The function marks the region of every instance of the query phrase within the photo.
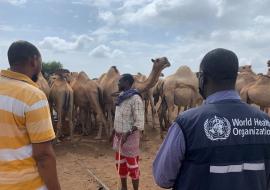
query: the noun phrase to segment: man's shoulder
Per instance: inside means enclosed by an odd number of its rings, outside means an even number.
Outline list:
[[[31,85],[33,84],[26,83],[28,82],[18,80],[10,79],[0,76],[0,84],[2,84],[8,86],[11,92],[12,91],[14,93],[13,89],[14,90],[20,94],[18,95],[21,95],[27,98],[34,97],[44,98],[44,96],[46,97],[43,91],[41,91],[38,87]]]
[[[130,99],[130,100],[135,101],[142,101],[142,97],[138,94],[133,95]]]
[[[181,117],[185,117],[194,116],[195,114],[203,112],[204,108],[205,110],[205,105],[200,105],[200,106],[193,108],[187,110],[181,113]]]

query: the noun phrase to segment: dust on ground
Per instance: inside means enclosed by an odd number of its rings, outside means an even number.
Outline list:
[[[112,149],[110,144],[105,140],[98,141],[94,140],[95,131],[92,135],[83,137],[81,136],[75,136],[75,145],[73,145],[67,141],[59,144],[55,146],[55,149],[57,157],[57,161],[58,175],[60,180],[61,186],[63,190],[98,190],[99,186],[91,175],[89,174],[88,169],[92,171],[102,182],[112,190],[116,190],[119,183],[119,180],[115,166],[114,152]],[[141,172],[140,183],[140,190],[157,190],[161,189],[154,182],[152,174],[152,163],[156,153],[162,141],[160,138],[158,125],[153,129],[150,125],[146,125],[146,131],[147,141],[141,141],[141,152],[139,164]],[[132,189],[131,180],[128,178],[129,189]]]

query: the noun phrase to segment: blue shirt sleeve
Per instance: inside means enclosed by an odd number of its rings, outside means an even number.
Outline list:
[[[153,173],[155,181],[157,185],[163,188],[172,188],[174,185],[178,174],[181,167],[181,162],[183,161],[185,154],[185,141],[183,133],[181,129],[178,125],[177,123],[173,123],[168,132],[167,135],[160,148],[153,163]]]

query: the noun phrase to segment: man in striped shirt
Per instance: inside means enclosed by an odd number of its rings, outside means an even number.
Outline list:
[[[37,88],[36,82],[38,73],[41,71],[41,57],[40,53],[36,47],[30,43],[25,41],[16,41],[9,46],[8,54],[8,58],[10,66],[10,70],[2,70],[0,74],[0,190],[60,190],[60,187],[57,176],[55,155],[52,147],[51,142],[55,137],[54,131],[52,125],[48,103],[45,94]]]

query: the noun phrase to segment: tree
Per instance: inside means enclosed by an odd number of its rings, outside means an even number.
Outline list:
[[[43,62],[42,65],[42,72],[45,77],[47,77],[55,72],[56,70],[64,68],[63,67],[63,66],[60,62],[54,61],[50,62]]]

